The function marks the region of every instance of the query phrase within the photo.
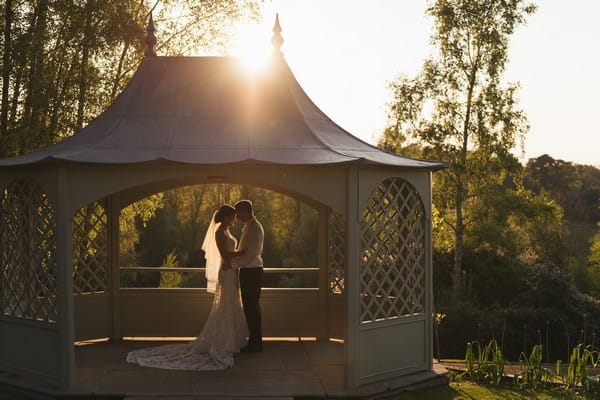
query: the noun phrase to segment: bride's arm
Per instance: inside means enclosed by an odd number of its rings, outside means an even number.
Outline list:
[[[223,230],[217,230],[215,233],[216,244],[219,251],[220,255],[224,262],[225,269],[231,268],[231,259],[236,257],[240,257],[246,253],[247,249],[243,249],[238,251],[232,251],[234,252],[227,251],[227,246],[228,238]]]
[[[243,249],[241,250],[240,250],[232,252],[228,252],[229,255],[233,258],[242,256],[246,253],[248,249]]]

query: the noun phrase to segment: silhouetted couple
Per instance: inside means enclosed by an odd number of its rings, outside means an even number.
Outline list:
[[[233,354],[240,352],[262,352],[262,342],[261,313],[259,301],[263,276],[263,266],[262,255],[264,235],[263,227],[254,215],[252,204],[248,199],[237,202],[234,207],[223,205],[214,213],[202,245],[206,260],[207,291],[214,294],[212,308],[200,335],[193,342],[134,350],[127,355],[127,361],[144,366],[167,369],[202,370],[224,369],[233,366]],[[239,243],[229,230],[236,220],[242,223],[243,227]]]

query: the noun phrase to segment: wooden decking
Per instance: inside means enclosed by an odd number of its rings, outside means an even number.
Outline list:
[[[404,390],[447,383],[444,367],[436,364],[433,372],[424,372],[368,386],[353,392],[345,392],[344,387],[344,344],[337,342],[323,342],[311,340],[278,340],[265,340],[263,353],[236,354],[234,367],[223,371],[175,371],[146,368],[125,362],[127,352],[133,349],[164,344],[164,341],[137,341],[131,340],[82,343],[76,347],[76,362],[75,385],[69,392],[63,392],[48,386],[36,387],[32,385],[30,390],[48,398],[64,396],[78,396],[74,398],[147,400],[154,399],[248,399],[339,398],[355,397],[371,398]],[[0,399],[3,399],[2,383],[10,385],[10,374],[0,375]],[[13,376],[13,390],[24,389],[22,379],[19,387],[18,379]]]

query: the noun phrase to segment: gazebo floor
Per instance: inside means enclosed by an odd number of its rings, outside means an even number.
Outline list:
[[[274,399],[348,397],[380,397],[401,391],[447,383],[446,371],[440,364],[434,364],[434,371],[414,374],[393,380],[370,385],[352,393],[344,392],[343,353],[343,343],[309,340],[278,340],[266,340],[262,353],[247,353],[236,355],[234,367],[223,371],[175,371],[141,367],[125,362],[127,352],[133,349],[164,344],[164,341],[135,341],[131,340],[95,342],[84,342],[75,347],[76,366],[74,387],[66,393],[47,386],[40,387],[30,386],[30,393],[39,393],[41,398],[116,398],[123,398],[131,400],[170,399],[186,400],[197,399]],[[0,399],[4,399],[3,393],[12,393],[2,388],[12,387],[13,393],[26,389],[14,379],[10,383],[10,374],[0,375]]]

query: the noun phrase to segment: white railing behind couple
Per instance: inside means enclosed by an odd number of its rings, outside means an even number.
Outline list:
[[[127,266],[119,268],[121,272],[138,272],[163,273],[205,273],[205,268],[201,267],[170,267],[148,266]],[[318,274],[319,268],[310,267],[304,268],[264,267],[263,269],[265,274],[288,274],[307,273]],[[311,287],[285,287],[285,289],[312,290],[318,290],[318,285]],[[142,287],[128,286],[122,286],[121,289],[142,289]],[[167,288],[163,287],[158,289],[187,289],[183,287],[171,287]],[[263,287],[264,290],[281,289],[278,287]],[[206,288],[201,286],[200,286],[195,288]],[[158,287],[152,287],[154,290]]]

